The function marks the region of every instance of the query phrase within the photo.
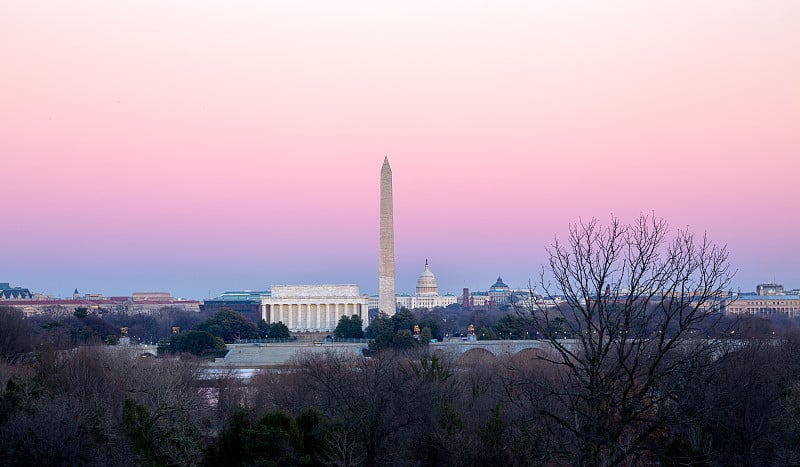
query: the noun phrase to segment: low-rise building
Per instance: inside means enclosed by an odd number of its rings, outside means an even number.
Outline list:
[[[262,319],[261,310],[261,299],[271,295],[269,291],[235,291],[225,292],[219,296],[212,299],[205,300],[200,306],[200,311],[214,313],[222,309],[229,309],[240,313],[246,317],[252,322],[257,323]]]
[[[796,316],[800,316],[800,295],[768,295],[746,294],[740,294],[727,303],[725,309],[727,313],[740,314],[763,315],[771,315],[781,313],[792,317]]]
[[[137,294],[138,299],[126,296],[105,297],[100,294],[87,294],[81,297],[76,289],[71,299],[62,299],[56,298],[40,299],[2,300],[0,304],[14,307],[21,310],[27,316],[36,315],[60,316],[74,313],[76,308],[85,308],[91,313],[101,314],[106,313],[122,313],[151,314],[165,308],[175,308],[190,312],[199,312],[200,301],[174,298],[167,293],[165,298],[163,295],[145,297]]]
[[[498,276],[497,280],[490,288],[488,292],[489,297],[495,305],[502,305],[510,303],[512,294],[511,295],[510,287],[503,282],[502,277]]]
[[[9,283],[0,283],[0,301],[11,300],[31,300],[33,297],[29,289],[20,287],[11,287]]]
[[[470,292],[465,288],[463,296],[460,300],[461,306],[468,309],[472,308],[477,309],[494,309],[499,306],[506,305],[513,303],[515,299],[514,293],[507,284],[504,283],[502,277],[498,276],[497,280],[490,286],[488,291],[482,291]],[[529,293],[525,291],[526,297]]]

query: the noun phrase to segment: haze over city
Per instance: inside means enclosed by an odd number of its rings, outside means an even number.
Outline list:
[[[800,197],[800,86],[800,2],[563,3],[403,2],[183,2],[82,1],[63,4],[12,0],[0,5],[0,156],[4,173],[1,281],[62,297],[75,289],[117,296],[144,290],[168,290],[175,296],[202,298],[228,290],[265,289],[273,284],[354,283],[369,295],[377,292],[379,169],[386,155],[392,162],[397,292],[411,292],[427,257],[442,293],[487,288],[500,274],[511,287],[523,287],[537,275],[553,236],[563,236],[570,222],[595,217],[605,222],[613,214],[626,221],[650,212],[728,246],[737,287],[747,291],[768,280],[800,288],[797,201]]]

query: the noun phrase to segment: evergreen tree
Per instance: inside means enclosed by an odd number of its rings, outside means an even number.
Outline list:
[[[346,338],[350,339],[355,338],[364,338],[364,332],[362,328],[363,322],[359,316],[354,314],[350,317],[344,316],[341,317],[334,331],[334,336],[337,338]]]
[[[269,326],[268,337],[272,339],[290,339],[290,332],[287,326],[282,322],[280,321],[275,323],[271,323]]]
[[[216,313],[212,317],[196,326],[195,330],[208,332],[223,339],[225,343],[232,343],[239,339],[253,339],[258,337],[258,330],[255,325],[245,318],[242,314],[227,308],[223,308]]]
[[[269,324],[263,319],[261,319],[258,324],[258,337],[261,338],[265,338],[268,336],[269,332]]]
[[[488,327],[482,327],[477,334],[477,340],[496,340],[497,336],[492,328]]]

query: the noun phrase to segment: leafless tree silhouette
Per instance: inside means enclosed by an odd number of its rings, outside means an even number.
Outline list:
[[[553,351],[540,357],[560,367],[557,380],[547,387],[550,403],[539,405],[542,414],[555,421],[564,443],[563,454],[575,465],[612,465],[628,462],[647,451],[654,436],[667,425],[677,422],[673,408],[680,388],[673,376],[692,371],[703,371],[720,339],[708,339],[705,331],[720,316],[732,275],[726,248],[716,245],[705,236],[697,237],[687,230],[671,231],[666,221],[651,215],[641,215],[633,224],[625,225],[615,216],[607,226],[595,219],[571,225],[566,241],[556,240],[548,249],[549,259],[536,286],[531,291],[532,300],[522,312],[549,343]],[[545,298],[563,295],[563,304],[555,307]]]

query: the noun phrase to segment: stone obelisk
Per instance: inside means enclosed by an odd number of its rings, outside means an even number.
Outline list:
[[[379,270],[379,311],[390,316],[394,315],[396,310],[394,242],[393,217],[392,173],[387,156],[381,168],[380,185],[380,247]]]

